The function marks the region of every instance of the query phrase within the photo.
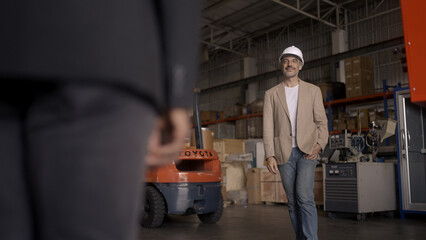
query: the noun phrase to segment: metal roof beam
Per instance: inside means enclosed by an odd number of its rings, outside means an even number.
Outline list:
[[[335,7],[337,6],[337,4],[328,0],[322,0],[322,2],[329,4]]]
[[[334,7],[329,10],[324,14],[323,13],[323,17],[322,15],[321,18],[325,18],[329,16],[330,14],[336,10],[336,8]]]
[[[207,45],[227,51],[238,55],[246,57],[248,56],[248,54],[242,53],[225,47],[221,46],[220,45],[209,42],[207,41],[201,40],[199,41]]]
[[[258,2],[257,2],[239,10],[232,13],[228,15],[213,22],[211,23],[215,25],[216,25],[225,21],[231,18],[236,15],[243,13],[254,8],[256,8],[266,3],[268,1],[262,0]]]
[[[211,5],[208,7],[204,9],[203,8],[203,12],[207,12],[218,8],[232,1],[233,0],[223,0],[221,1],[220,1]]]
[[[306,4],[306,5],[299,9],[302,10],[303,10],[307,7],[312,3],[313,3],[314,0],[311,0],[311,1]]]
[[[200,19],[205,22],[206,22],[205,25],[210,27],[211,28],[215,29],[232,34],[236,35],[236,36],[244,38],[244,37],[247,33],[244,32],[237,29],[228,30],[228,29],[224,27],[220,27],[209,22],[212,22],[208,19],[203,17],[203,18]]]
[[[319,17],[313,15],[309,13],[294,7],[289,4],[283,2],[279,0],[271,0],[274,2],[281,5],[286,7],[292,10],[309,17],[313,19],[323,23],[327,25],[332,27],[337,28],[337,25],[324,20]],[[319,11],[319,6],[317,6],[317,7]]]
[[[346,24],[346,26],[352,25],[366,20],[377,17],[381,15],[382,15],[392,12],[396,11],[400,11],[401,8],[399,7],[397,7],[386,11],[384,11],[380,13],[366,17],[355,21],[350,23]]]

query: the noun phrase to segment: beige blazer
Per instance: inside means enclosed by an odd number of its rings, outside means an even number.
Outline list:
[[[289,159],[292,149],[291,125],[289,115],[286,99],[284,81],[282,83],[266,91],[264,99],[263,126],[263,136],[266,158],[274,156],[278,164],[285,164]],[[299,149],[305,153],[310,154],[317,142],[323,150],[328,142],[328,134],[327,119],[324,108],[322,95],[318,86],[299,80],[298,105],[297,110],[296,139]]]

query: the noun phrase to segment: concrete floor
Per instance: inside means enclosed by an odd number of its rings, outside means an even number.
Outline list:
[[[222,218],[217,224],[209,225],[200,223],[196,215],[186,216],[168,216],[163,224],[160,228],[150,229],[140,228],[140,239],[157,239],[188,240],[192,239],[213,240],[247,240],[254,239],[271,240],[278,239],[282,240],[287,239],[295,239],[289,218],[287,207],[286,205],[250,205],[244,206],[232,205],[225,208]],[[362,222],[358,222],[354,214],[338,214],[336,219],[329,219],[324,211],[318,208],[319,239],[336,240],[350,240],[354,239],[359,240],[413,240],[426,239],[426,215],[412,215],[403,220],[397,217],[390,219],[381,214],[367,215],[366,221]]]

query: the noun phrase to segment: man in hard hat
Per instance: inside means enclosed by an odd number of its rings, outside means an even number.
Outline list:
[[[280,173],[281,179],[288,198],[288,207],[291,220],[297,239],[317,240],[317,213],[314,198],[314,174],[317,163],[318,154],[326,146],[328,139],[327,120],[319,87],[301,80],[298,75],[304,64],[303,54],[299,48],[292,46],[285,49],[279,58],[283,75],[283,82],[265,92],[264,100],[263,135],[268,170],[275,174]]]

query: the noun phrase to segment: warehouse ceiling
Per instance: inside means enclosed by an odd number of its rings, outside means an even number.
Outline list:
[[[377,7],[381,5],[384,0],[277,0],[205,0],[202,13],[201,36],[200,40],[208,52],[219,50],[227,51],[244,56],[248,53],[239,50],[239,46],[246,44],[250,44],[255,38],[271,32],[280,29],[290,26],[296,26],[310,22],[317,21],[336,29],[344,27],[345,21],[345,12],[374,2]]]

